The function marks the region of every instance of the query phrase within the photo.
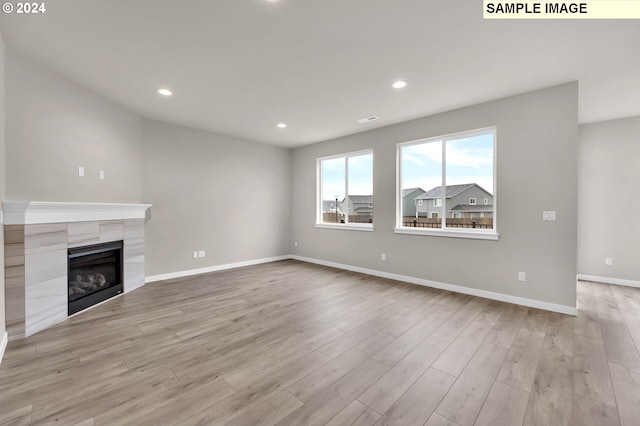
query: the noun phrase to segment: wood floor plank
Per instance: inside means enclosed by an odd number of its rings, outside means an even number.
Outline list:
[[[373,359],[377,360],[391,367],[395,365],[443,324],[458,310],[467,299],[460,299],[459,301],[453,300],[449,303],[437,307],[425,318],[396,339],[374,356]]]
[[[376,426],[399,426],[403,425],[410,426],[424,424],[432,414],[439,403],[440,403],[455,381],[455,377],[437,370],[433,368],[429,368],[394,404],[376,424]]]
[[[496,344],[508,349],[510,348],[517,334],[523,326],[526,315],[526,311],[523,307],[512,305],[505,310],[500,318],[494,326],[485,340],[485,343]]]
[[[356,397],[387,372],[388,367],[383,364],[371,359],[369,359],[346,375],[340,380],[282,420],[279,425],[303,424],[308,426],[319,425],[324,425],[353,401]]]
[[[436,413],[463,426],[473,425],[504,361],[508,351],[501,346],[483,343],[443,400],[436,409]]]
[[[275,392],[259,402],[227,424],[229,426],[271,426],[276,424],[285,417],[303,405],[303,402],[294,397],[287,391],[283,390]]]
[[[3,409],[0,412],[0,425],[30,425],[31,421],[32,405],[29,405],[13,409],[9,409],[8,407],[3,405]]]
[[[516,425],[521,425],[525,415],[529,397],[529,393],[496,381],[487,398],[474,425],[475,426]]]
[[[432,336],[446,341],[451,342],[473,321],[475,317],[479,315],[489,303],[489,299],[484,299],[474,298],[461,308],[433,333]]]
[[[546,330],[543,349],[564,354],[569,356],[573,355],[574,337],[574,330],[575,318],[571,316],[559,314],[551,314],[549,320]]]
[[[640,371],[630,369],[625,366],[609,363],[617,404],[620,421],[622,426],[640,425]]]
[[[533,331],[526,328],[522,328],[514,340],[514,342],[498,375],[497,380],[503,383],[522,390],[529,393],[533,384],[537,366],[540,358],[545,337],[545,333],[540,331]]]
[[[572,406],[572,372],[571,357],[553,352],[543,350],[538,366],[525,417],[524,426],[544,425],[555,426],[569,425],[571,420]]]
[[[636,370],[640,370],[640,354],[637,349],[625,322],[621,322],[606,320],[601,320],[600,325],[602,330],[603,338],[608,358],[610,362],[628,367]]]
[[[382,314],[363,324],[341,337],[334,340],[317,350],[334,358],[345,352],[367,338],[374,334],[381,329],[385,327],[398,317],[392,315]]]
[[[456,423],[442,416],[437,413],[433,413],[431,417],[429,419],[425,424],[424,426],[461,426]]]
[[[438,358],[434,363],[432,367],[457,377],[463,370],[469,361],[473,356],[492,328],[492,324],[489,322],[474,320],[449,346]]]
[[[312,399],[355,368],[361,364],[374,353],[387,344],[394,337],[382,332],[378,332],[346,352],[323,365],[289,386],[287,389],[295,396],[299,399],[306,402]]]
[[[616,408],[612,406],[591,400],[582,396],[574,394],[571,426],[621,426]]]
[[[637,349],[640,351],[640,288],[635,288],[620,286],[612,286],[611,290],[616,300],[625,322]]]
[[[573,393],[597,401],[614,406],[616,405],[614,393],[604,343],[598,339],[594,339],[584,336],[576,335],[575,340],[575,353],[573,359]]]
[[[355,400],[339,413],[330,421],[325,426],[369,426],[374,424],[381,416],[373,410],[356,400]]]
[[[429,337],[398,363],[393,367],[379,380],[358,397],[358,400],[380,413],[385,413],[395,402],[427,369],[433,362],[447,348],[447,342],[433,337]]]

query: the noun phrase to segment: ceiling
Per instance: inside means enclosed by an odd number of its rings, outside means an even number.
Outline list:
[[[46,2],[47,11],[40,15],[0,14],[0,29],[7,45],[142,116],[270,144],[293,147],[338,137],[461,107],[571,81],[580,81],[579,122],[584,123],[640,115],[640,20],[483,20],[481,1],[457,0],[264,0],[134,0],[58,0]],[[155,92],[160,86],[172,89],[175,95],[166,99]],[[361,125],[355,120],[374,114],[381,119]],[[410,84],[402,89],[392,89],[391,83],[402,78]],[[287,129],[276,128],[277,122],[286,122]]]

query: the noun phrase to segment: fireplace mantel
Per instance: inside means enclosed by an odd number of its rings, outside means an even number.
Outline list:
[[[153,205],[149,204],[90,203],[72,202],[14,201],[3,201],[4,225],[11,225],[42,224],[48,223],[79,222],[112,220],[145,219],[146,210]]]

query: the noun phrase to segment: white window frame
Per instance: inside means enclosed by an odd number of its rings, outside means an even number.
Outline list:
[[[433,201],[433,207],[441,207],[442,205],[442,198],[434,198]]]
[[[421,199],[419,199],[417,205],[419,206],[423,206],[423,200]]]
[[[323,215],[323,211],[322,184],[323,180],[322,171],[322,161],[340,158],[345,158],[345,180],[344,184],[345,194],[345,199],[348,200],[349,193],[348,189],[349,173],[348,174],[349,163],[348,158],[369,154],[373,155],[373,148],[365,150],[329,156],[316,158],[316,221],[315,228],[336,229],[362,231],[373,231],[374,227],[372,223],[349,223],[348,218],[349,214],[348,210],[343,213],[345,217],[345,223],[336,224],[326,223],[322,223]],[[373,169],[372,171],[372,188],[373,186]]]
[[[477,203],[477,202],[476,198],[472,197],[470,198],[469,199],[469,205],[476,205]]]
[[[484,205],[489,205],[489,199],[485,197],[484,200]]]
[[[426,138],[396,144],[396,181],[397,185],[396,196],[396,226],[393,231],[398,234],[405,234],[474,239],[499,240],[497,205],[497,152],[498,138],[496,125],[483,128]],[[446,215],[440,215],[442,221],[441,228],[416,228],[403,226],[402,179],[402,147],[440,141],[442,142],[442,187],[446,189],[446,142],[463,138],[483,135],[493,133],[493,186],[492,190],[493,198],[492,214],[493,220],[493,229],[450,228],[446,228]]]

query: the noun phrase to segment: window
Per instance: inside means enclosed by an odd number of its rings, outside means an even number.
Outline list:
[[[423,205],[423,200],[421,199],[419,200],[418,201],[418,205],[421,206]]]
[[[317,159],[318,183],[318,202],[316,226],[321,227],[332,227],[367,230],[373,230],[373,151],[366,151]],[[326,206],[336,206],[331,208]]]
[[[487,128],[397,144],[398,168],[397,233],[404,233],[491,239],[497,239],[496,219],[495,162],[496,128]],[[417,223],[403,212],[402,194],[405,189],[420,187],[427,191],[422,198],[434,199],[424,210],[423,223]],[[478,200],[483,200],[483,206],[479,206]],[[439,218],[436,223],[432,218]]]

